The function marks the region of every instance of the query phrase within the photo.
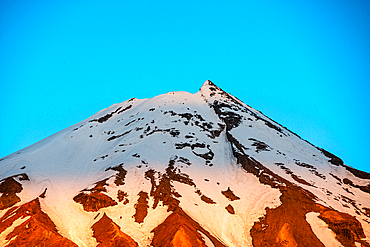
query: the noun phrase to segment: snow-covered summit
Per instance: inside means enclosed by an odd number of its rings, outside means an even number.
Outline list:
[[[102,110],[90,118],[53,135],[29,147],[0,159],[0,245],[36,245],[42,241],[48,245],[84,246],[192,246],[352,246],[361,244],[367,247],[370,234],[370,175],[347,166],[337,157],[326,151],[314,146],[207,80],[197,93],[172,92],[149,99],[131,99]]]

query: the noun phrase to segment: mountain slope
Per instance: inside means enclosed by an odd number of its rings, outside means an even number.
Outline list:
[[[39,203],[40,209],[56,226],[55,239],[63,238],[79,246],[115,246],[125,243],[129,246],[345,246],[370,246],[370,175],[345,165],[339,158],[311,144],[219,88],[210,81],[206,81],[198,93],[174,92],[148,99],[133,99],[112,106],[81,122],[0,160],[0,194],[0,242],[12,246],[20,236],[9,238],[23,219],[10,217],[11,212],[35,200]]]

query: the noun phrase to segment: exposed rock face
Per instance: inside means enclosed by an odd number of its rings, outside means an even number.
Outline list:
[[[0,219],[0,234],[17,221],[21,220],[22,223],[17,226],[6,236],[6,240],[8,240],[8,244],[5,246],[12,246],[16,247],[21,246],[66,246],[78,246],[68,239],[60,235],[57,230],[54,223],[51,220],[41,209],[39,199],[35,199],[18,207],[16,206],[8,210]]]
[[[98,243],[97,247],[111,247],[118,246],[133,247],[137,247],[138,245],[131,237],[124,233],[120,230],[121,228],[116,224],[105,214],[104,214],[102,218],[93,225],[92,227],[94,234],[93,236],[95,237]]]
[[[165,246],[178,247],[182,246],[207,247],[203,235],[210,240],[215,247],[224,247],[225,245],[215,238],[208,232],[201,227],[198,223],[193,220],[181,210],[175,210],[165,221],[153,230],[154,236],[152,243],[153,247]]]
[[[356,241],[361,243],[362,241],[361,239],[366,237],[364,233],[360,223],[356,219],[356,218],[347,214],[343,213],[333,210],[328,210],[321,213],[319,217],[325,222],[327,223],[329,228],[337,235],[337,239],[345,246],[354,246]],[[369,246],[365,241],[362,245]]]
[[[117,202],[115,201],[110,197],[105,194],[101,193],[103,192],[107,192],[107,190],[103,187],[107,185],[106,182],[107,179],[97,182],[95,187],[91,189],[86,189],[74,197],[73,200],[78,203],[82,204],[85,211],[90,212],[95,212],[102,208],[113,206],[117,205]]]
[[[315,236],[305,218],[305,215],[309,212],[321,211],[320,205],[315,204],[310,196],[313,195],[306,195],[304,191],[289,188],[288,190],[283,190],[283,194],[280,198],[282,202],[282,205],[274,209],[267,209],[266,215],[260,219],[260,221],[255,224],[251,231],[254,246],[297,246],[297,242],[301,246],[323,246],[319,239]]]
[[[146,216],[147,216],[148,212],[148,194],[145,192],[141,191],[138,195],[139,195],[139,198],[135,206],[135,213],[133,217],[137,223],[143,223]]]
[[[229,204],[228,207],[227,205],[225,209],[231,214],[235,214],[235,211],[232,205]]]
[[[117,198],[119,202],[122,202],[123,200],[123,204],[126,205],[128,202],[129,204],[128,194],[126,192],[119,190],[118,190],[117,194]]]
[[[201,200],[209,204],[215,204],[217,203],[210,198],[204,195],[202,195],[201,198]]]
[[[1,175],[0,180],[0,246],[183,246],[226,246],[230,247],[249,246],[321,246],[370,247],[370,174],[349,167],[338,157],[325,150],[316,147],[221,89],[207,80],[198,93],[173,92],[150,99],[132,99],[105,109],[88,119],[27,148],[0,160]],[[328,236],[317,233],[324,229]]]
[[[231,201],[238,200],[240,200],[240,197],[236,196],[230,188],[229,186],[228,189],[225,191],[221,191],[221,193]]]
[[[19,197],[16,194],[21,192],[23,188],[22,187],[21,183],[17,182],[14,178],[19,178],[19,180],[29,180],[27,175],[25,173],[21,173],[23,174],[16,175],[0,180],[0,193],[2,193],[1,197],[0,198],[0,210],[3,210],[8,208],[14,205],[18,202],[21,201]]]
[[[3,210],[12,206],[18,202],[21,201],[19,197],[15,194],[22,192],[22,188],[21,184],[14,180],[14,178],[10,177],[4,180],[0,185],[0,193],[1,191],[2,195],[0,198],[0,210]]]

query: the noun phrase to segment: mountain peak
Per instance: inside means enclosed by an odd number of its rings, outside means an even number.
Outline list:
[[[317,148],[207,80],[198,93],[172,92],[149,99],[126,101],[103,110],[91,117],[15,154],[0,159],[0,246],[33,245],[43,236],[49,236],[42,241],[52,244],[65,243],[69,246],[109,246],[215,246],[219,247],[280,245],[309,246],[370,246],[370,175],[345,166],[339,158],[328,152]],[[31,234],[34,229],[43,229]]]
[[[214,90],[211,89],[212,91],[216,90],[224,91],[217,86],[211,81],[210,80],[206,80],[203,84],[201,88],[199,89],[201,90],[203,89],[207,89],[214,88]]]
[[[207,87],[211,85],[215,85],[212,81],[208,80],[207,80],[203,83],[202,88],[205,87]]]
[[[213,98],[217,95],[223,96],[228,95],[228,94],[219,87],[212,82],[213,81],[207,80],[203,83],[203,84],[199,91],[204,98],[209,99]]]

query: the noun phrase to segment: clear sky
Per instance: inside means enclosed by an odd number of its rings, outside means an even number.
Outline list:
[[[85,119],[102,109],[131,98],[149,98],[171,91],[197,92],[205,80],[211,80],[220,87],[317,146],[324,148],[342,158],[346,164],[370,173],[370,4],[369,0],[251,1],[165,1],[133,0],[109,1],[74,1],[0,0],[0,157],[5,156]]]

